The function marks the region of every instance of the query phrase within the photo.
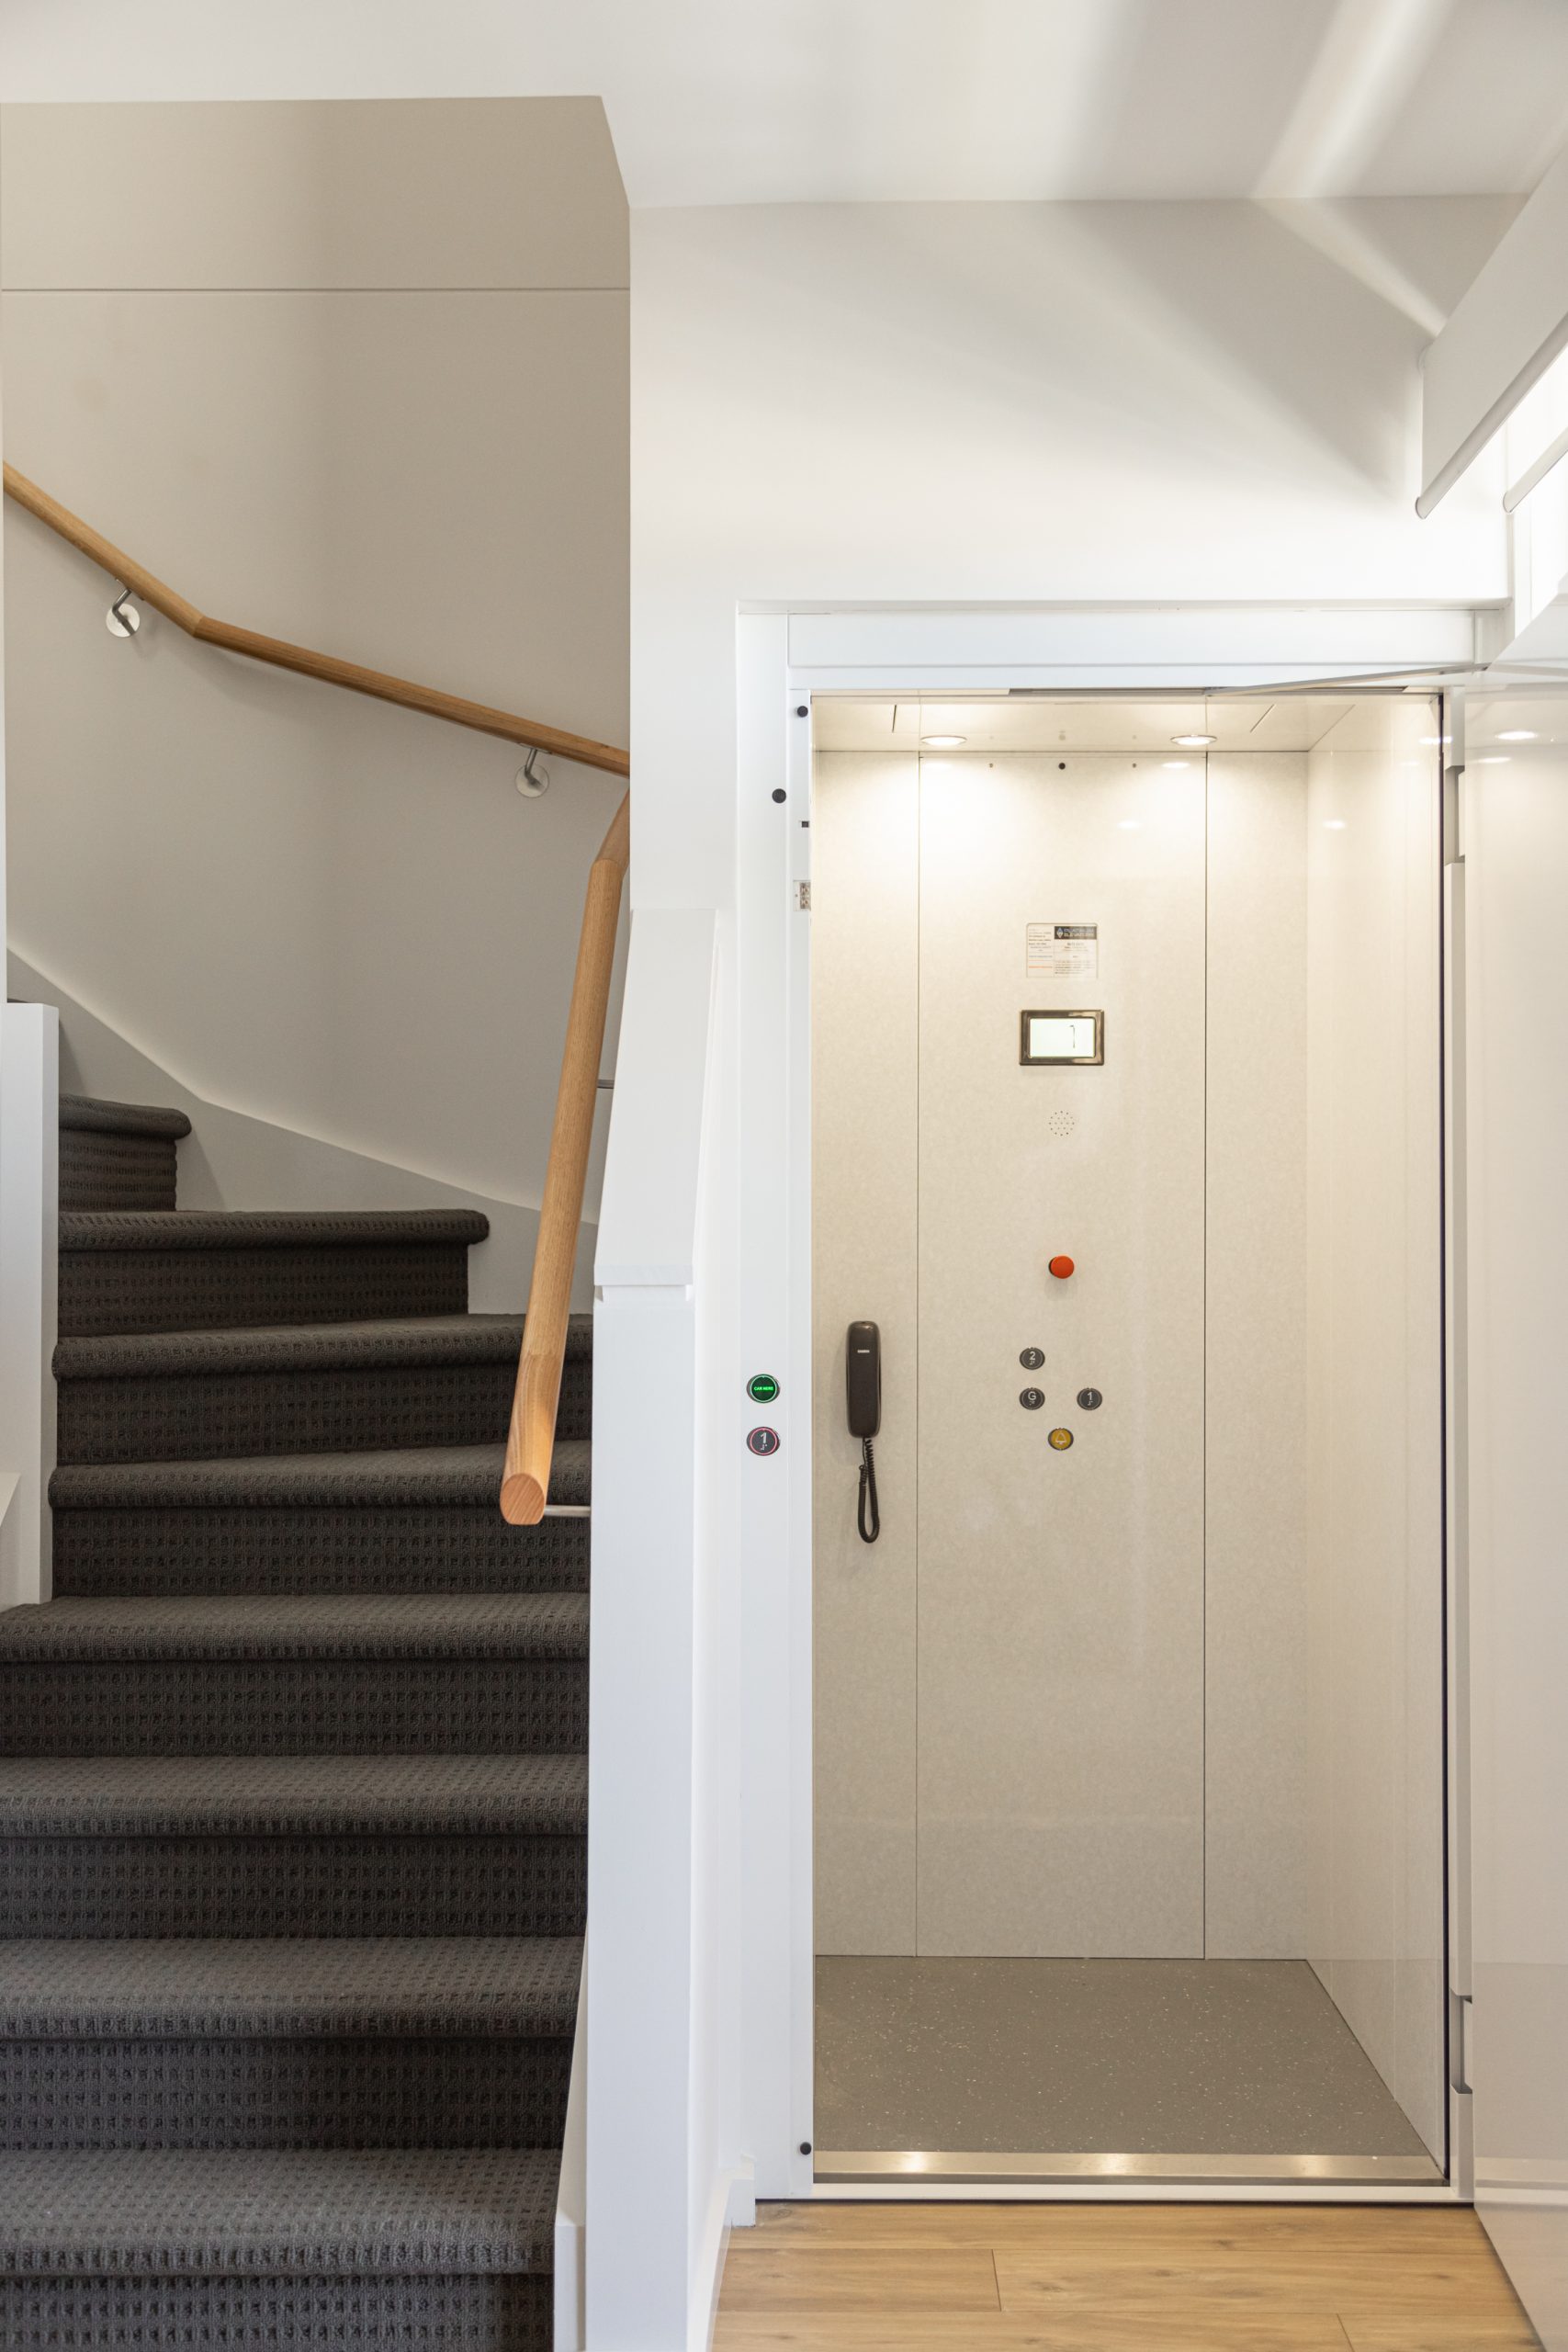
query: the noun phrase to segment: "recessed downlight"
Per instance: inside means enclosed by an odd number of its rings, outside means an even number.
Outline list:
[[[1179,748],[1190,749],[1202,749],[1213,745],[1219,740],[1215,734],[1193,732],[1178,735],[1169,740]]]
[[[1522,729],[1499,730],[1496,741],[1512,742],[1518,741],[1533,741],[1539,739],[1536,730]]]
[[[920,740],[923,746],[935,749],[953,749],[966,744],[967,738],[960,734],[926,734]]]

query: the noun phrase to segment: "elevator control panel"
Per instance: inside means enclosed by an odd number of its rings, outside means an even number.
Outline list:
[[[1051,1010],[1024,1010],[1020,1016],[1020,1064],[1026,1067],[1099,1066],[1104,1061],[1103,1010],[1055,1011]]]

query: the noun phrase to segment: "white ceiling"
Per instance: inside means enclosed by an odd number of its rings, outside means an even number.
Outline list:
[[[249,9],[194,0],[6,0],[0,10],[0,95],[11,99],[602,94],[634,207],[871,200],[1225,198],[1527,193],[1568,136],[1568,0],[277,0]]]

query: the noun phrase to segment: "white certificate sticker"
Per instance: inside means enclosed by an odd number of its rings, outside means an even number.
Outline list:
[[[1032,922],[1026,925],[1026,977],[1081,979],[1099,977],[1098,925],[1093,923]]]

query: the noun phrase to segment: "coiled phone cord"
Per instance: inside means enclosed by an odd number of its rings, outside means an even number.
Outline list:
[[[866,1437],[863,1442],[863,1461],[860,1473],[858,1509],[858,1531],[862,1541],[869,1545],[879,1538],[880,1518],[872,1440]]]

